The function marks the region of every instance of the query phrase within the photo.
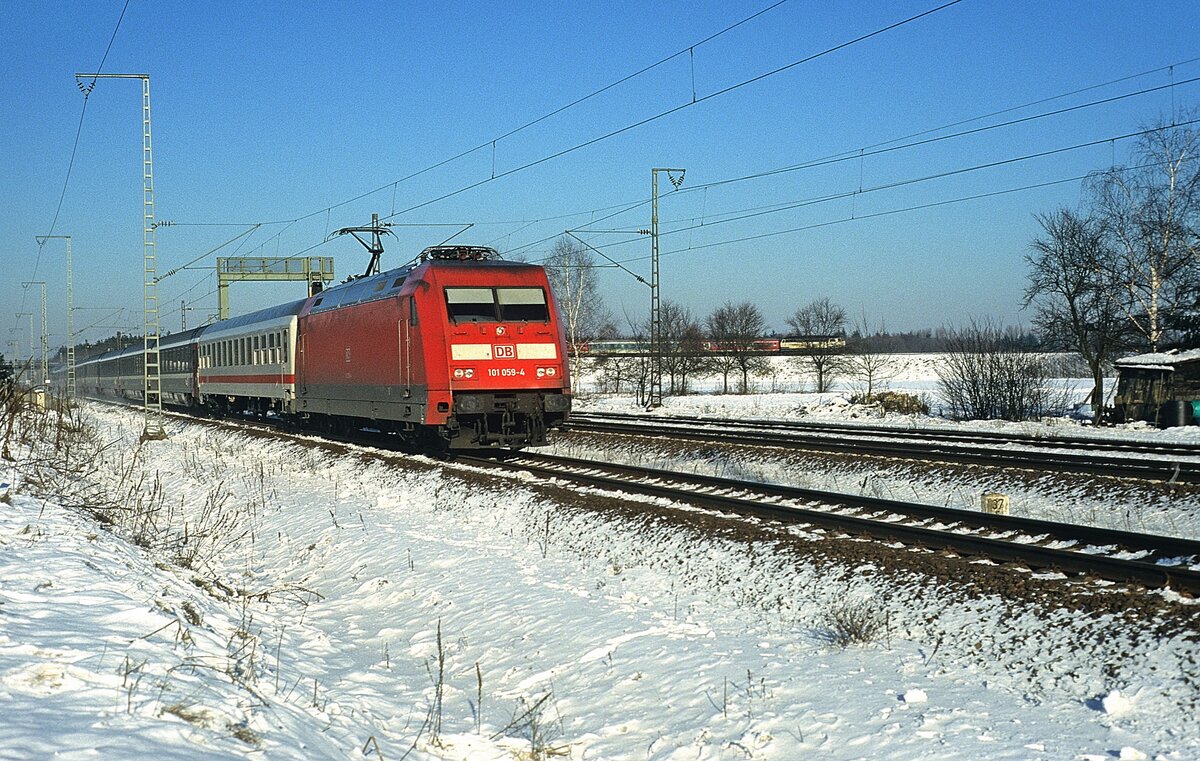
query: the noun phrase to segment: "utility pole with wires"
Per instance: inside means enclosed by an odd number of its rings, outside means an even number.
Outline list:
[[[672,168],[652,168],[652,207],[650,235],[652,243],[651,266],[651,334],[650,339],[651,359],[650,390],[647,409],[662,407],[662,365],[663,359],[660,311],[658,216],[658,172],[666,172],[669,180],[676,190],[682,185],[686,169]],[[678,177],[673,175],[678,171]]]
[[[42,281],[24,281],[21,285],[26,288],[33,285],[40,285],[41,295],[41,372],[40,379],[34,379],[34,383],[44,385],[48,384],[48,348],[49,344],[47,322],[46,282]],[[33,352],[32,343],[33,339],[31,331],[31,356]],[[30,313],[31,322],[32,326],[32,313]]]
[[[66,243],[66,282],[67,314],[67,338],[66,342],[67,378],[66,393],[68,401],[74,401],[76,393],[76,371],[75,336],[73,318],[74,309],[73,304],[73,266],[72,237],[67,235],[34,236],[38,243],[44,245],[45,241],[51,239],[63,239]]]
[[[33,312],[19,312],[15,314],[18,320],[23,317],[28,317],[29,347],[29,359],[26,367],[32,368],[33,364],[35,351],[34,346]],[[31,384],[32,386],[32,369],[30,372]],[[22,358],[26,355],[21,354]]]
[[[80,90],[88,98],[98,78],[115,79],[138,79],[142,82],[143,159],[143,239],[144,333],[143,371],[144,427],[141,440],[161,440],[167,437],[162,421],[159,317],[155,235],[153,170],[150,95],[150,78],[148,74],[121,74],[77,73],[75,77]],[[83,81],[90,79],[90,84]]]

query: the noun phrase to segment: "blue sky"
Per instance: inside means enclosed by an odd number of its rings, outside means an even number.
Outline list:
[[[1033,214],[1081,201],[1079,181],[907,211],[903,209],[1076,177],[1129,159],[1130,139],[920,182],[907,181],[1131,133],[1200,104],[1200,49],[1195,2],[962,2],[896,29],[719,95],[712,94],[940,5],[935,1],[788,1],[701,45],[705,39],[773,3],[425,3],[313,2],[191,3],[130,0],[102,71],[151,75],[157,218],[177,223],[157,232],[160,273],[181,265],[259,224],[220,255],[332,255],[340,278],[365,268],[367,255],[349,237],[323,242],[332,229],[366,223],[374,211],[398,223],[382,262],[392,268],[472,222],[455,241],[492,245],[536,262],[566,228],[648,277],[649,239],[630,232],[648,226],[652,166],[687,168],[680,191],[661,182],[662,294],[703,316],[726,300],[756,302],[775,329],[799,306],[824,296],[895,330],[956,324],[975,316],[1028,323],[1020,307],[1028,243],[1038,230]],[[68,3],[15,0],[0,19],[5,87],[0,92],[0,237],[10,276],[0,283],[0,351],[28,334],[16,311],[40,311],[37,293],[19,285],[32,278],[48,282],[51,342],[65,338],[65,274],[62,242],[39,249],[33,237],[51,232],[83,105],[73,74],[99,67],[125,0]],[[136,81],[100,80],[89,99],[55,234],[73,235],[80,339],[141,330],[141,101]],[[936,136],[1176,83],[1172,88],[918,147],[871,155],[879,143],[1144,72],[1141,76],[938,132]],[[163,330],[179,330],[182,300],[191,326],[216,310],[214,254],[160,282]],[[648,289],[615,268],[602,275],[606,300],[620,322],[645,317]],[[233,286],[234,313],[296,298],[302,283]],[[679,51],[683,54],[527,129],[490,141]],[[729,180],[839,154],[851,160],[734,183]],[[522,170],[524,166],[680,106],[677,112]],[[487,147],[402,182],[403,178],[480,144]],[[840,198],[752,216],[746,214],[830,196]]]

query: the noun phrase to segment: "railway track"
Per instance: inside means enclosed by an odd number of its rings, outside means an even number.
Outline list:
[[[574,413],[566,426],[569,430],[777,447],[806,451],[863,454],[893,458],[914,459],[1064,473],[1077,473],[1200,485],[1200,446],[1130,441],[1083,440],[1078,438],[1021,436],[991,432],[924,430],[838,424],[782,421],[734,421],[715,418]]]
[[[1200,594],[1200,541],[963,510],[771,484],[562,457],[526,451],[484,450],[476,454],[456,453],[447,463],[509,473],[522,472],[556,481],[613,492],[657,497],[744,516],[779,521],[808,529],[901,544],[910,548],[948,552],[976,561],[1020,565],[1032,572],[1056,572],[1077,580],[1100,579],[1152,588],[1165,588],[1194,597]],[[291,433],[265,421],[198,418],[177,413],[165,413],[167,417],[264,435],[287,437],[309,446],[321,443],[363,445],[388,450],[400,442],[384,434],[359,431],[348,435],[324,436],[316,443],[309,434]]]
[[[532,452],[519,452],[496,456],[456,455],[455,462],[494,470],[517,471],[609,491],[641,494],[751,516],[933,550],[948,551],[967,558],[1022,565],[1035,572],[1055,571],[1075,578],[1096,578],[1157,588],[1164,587],[1193,596],[1200,594],[1200,541],[974,512],[860,496],[560,457]]]

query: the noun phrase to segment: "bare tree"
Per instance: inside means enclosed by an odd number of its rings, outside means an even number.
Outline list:
[[[1106,366],[1127,341],[1129,329],[1124,310],[1111,296],[1113,288],[1109,278],[1117,266],[1115,253],[1108,247],[1101,223],[1095,218],[1064,209],[1036,217],[1044,232],[1030,244],[1032,252],[1025,257],[1030,269],[1023,304],[1036,308],[1034,324],[1048,348],[1076,351],[1087,364],[1093,379],[1092,401],[1094,422],[1099,422],[1105,398],[1104,381]]]
[[[766,329],[765,321],[759,309],[749,301],[736,304],[728,302],[715,310],[705,321],[712,344],[714,364],[724,377],[724,390],[728,394],[728,374],[737,369],[741,375],[740,393],[748,393],[750,388],[749,381],[750,372],[762,372],[768,364],[767,359],[755,350],[754,343]]]
[[[1151,351],[1156,351],[1164,340],[1167,328],[1180,311],[1191,306],[1200,280],[1200,131],[1163,125],[1142,135],[1136,148],[1134,166],[1114,168],[1091,177],[1089,184],[1104,222],[1105,238],[1116,254],[1109,275],[1115,287],[1111,295]]]
[[[669,380],[668,393],[672,395],[686,395],[689,391],[690,378],[707,368],[707,359],[701,349],[704,337],[703,329],[690,310],[674,301],[664,300],[661,305],[660,314],[662,337],[662,352],[663,370]]]
[[[786,322],[796,334],[807,336],[844,336],[847,314],[844,308],[834,303],[826,296],[798,309]],[[817,393],[828,391],[836,374],[844,367],[841,348],[826,347],[809,349],[797,359],[801,366],[810,370],[815,377]]]
[[[581,243],[563,235],[556,241],[550,255],[543,263],[565,325],[568,343],[573,353],[578,354],[577,350],[580,345],[601,336],[612,324],[612,319],[602,300],[599,287],[599,274],[594,258]]]
[[[894,356],[881,349],[880,342],[874,339],[886,332],[882,319],[873,332],[868,326],[865,310],[856,325],[854,337],[848,344],[847,352],[844,358],[846,371],[857,383],[866,402],[871,402],[877,389],[896,376],[898,368]]]

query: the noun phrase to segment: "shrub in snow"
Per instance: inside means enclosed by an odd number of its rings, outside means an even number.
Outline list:
[[[892,391],[885,391],[872,394],[857,394],[850,397],[850,404],[871,404],[878,405],[883,412],[891,412],[901,414],[929,414],[930,408],[928,401],[921,396],[907,393]]]
[[[846,602],[827,608],[830,642],[839,647],[844,648],[854,645],[870,644],[877,641],[888,632],[888,620],[886,611],[872,604],[869,599],[856,602]]]
[[[1017,422],[1036,418],[1049,414],[1061,414],[1067,407],[1066,393],[1050,382],[1060,373],[1051,356],[1035,352],[1021,340],[1019,333],[991,323],[973,323],[969,326],[952,331],[947,339],[948,349],[937,371],[939,389],[951,416],[956,419],[999,419]]]

